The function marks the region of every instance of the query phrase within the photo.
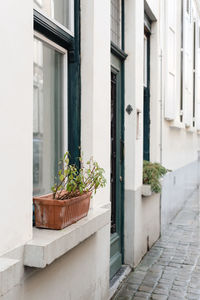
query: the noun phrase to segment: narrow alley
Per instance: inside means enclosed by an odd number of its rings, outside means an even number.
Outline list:
[[[130,300],[153,299],[157,300],[190,299],[200,299],[200,215],[200,201],[199,192],[195,191],[192,195],[183,208],[177,215],[161,238],[157,241],[151,249],[145,256],[133,273],[132,271],[113,300]]]

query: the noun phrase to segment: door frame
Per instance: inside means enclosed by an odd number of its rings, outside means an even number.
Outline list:
[[[146,87],[144,84],[143,88],[144,92],[143,99],[143,159],[149,161],[150,159],[150,37],[151,33],[150,20],[147,24],[147,17],[145,17],[144,32],[144,36],[146,39],[146,48],[147,46],[146,52],[147,50],[146,57]],[[144,67],[145,67],[145,58],[144,60]],[[147,101],[146,105],[145,106],[145,101]],[[144,56],[145,54],[145,48],[144,50]],[[148,147],[148,151],[144,151],[147,149]],[[145,68],[144,68],[144,72],[145,72]]]
[[[119,223],[116,222],[118,232],[111,234],[110,245],[112,251],[112,247],[116,243],[117,245],[118,235],[119,234],[120,241],[120,252],[121,258],[117,257],[121,260],[120,267],[124,261],[124,127],[124,69],[124,57],[126,58],[128,56],[123,54],[123,59],[121,55],[116,55],[116,49],[115,47],[113,52],[112,50],[111,68],[111,72],[113,72],[119,76],[117,89],[118,95],[116,113],[118,116],[117,124],[118,128],[118,132],[117,135],[116,140],[118,140],[118,152],[119,158],[118,156],[118,160],[122,161],[119,164],[116,174],[118,177],[122,176],[122,180],[119,185],[116,182],[116,190],[121,196],[117,204],[116,213]],[[114,274],[118,271],[119,267],[119,260],[118,263],[118,267],[112,269],[112,262],[111,260],[110,269],[110,278],[112,278]],[[116,46],[112,45],[111,49]],[[112,252],[111,253],[112,258]],[[117,265],[117,259],[116,262]]]

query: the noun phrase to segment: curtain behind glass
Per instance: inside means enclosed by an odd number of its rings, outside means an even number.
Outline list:
[[[62,80],[63,74],[63,59],[62,54],[40,41],[36,39],[34,41],[34,80],[33,115],[33,183],[34,195],[38,195],[48,193],[51,191],[51,187],[54,182],[54,178],[57,172],[57,164],[62,155],[62,147],[63,149],[62,140],[62,126],[63,116],[62,118],[63,94]]]

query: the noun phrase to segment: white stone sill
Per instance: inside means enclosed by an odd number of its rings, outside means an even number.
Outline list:
[[[99,230],[106,225],[110,223],[110,209],[100,208],[95,208],[89,210],[88,216],[82,219],[76,223],[71,225],[67,227],[62,230],[51,230],[45,229],[33,228],[33,236],[32,240],[28,242],[25,246],[24,255],[24,265],[29,267],[44,268],[55,260],[63,255],[83,241],[88,238]]]
[[[184,130],[188,133],[192,133],[190,134],[197,133],[198,135],[198,130],[196,128],[189,126],[188,127],[185,123],[177,121],[174,121],[170,126],[170,128],[179,129],[186,129]]]
[[[186,129],[188,130],[185,132],[190,133],[192,134],[196,132],[196,129],[194,127],[190,127]]]
[[[0,260],[0,296],[2,296],[4,295],[11,289],[20,282],[20,268],[21,267],[20,262],[19,260],[7,258],[5,257],[1,257]]]
[[[153,193],[151,189],[151,185],[145,184],[143,184],[141,189],[141,193],[143,197],[148,197],[152,195]]]
[[[152,192],[151,187],[151,186],[147,184],[143,184],[141,188],[141,193],[142,197],[147,198],[147,197],[151,197],[153,195],[158,193]],[[163,178],[161,178],[160,181],[162,183]]]
[[[175,121],[170,125],[171,128],[178,129],[185,129],[185,124],[183,122]]]

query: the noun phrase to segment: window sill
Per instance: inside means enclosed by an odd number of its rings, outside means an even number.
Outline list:
[[[181,122],[175,121],[170,125],[170,128],[179,129],[185,129],[185,124]]]
[[[0,297],[4,295],[16,285],[19,283],[20,274],[21,266],[20,261],[15,259],[5,258],[7,257],[1,257],[0,260]]]
[[[148,197],[152,195],[153,193],[151,189],[151,185],[145,184],[142,185],[141,193],[143,197]]]
[[[63,255],[83,241],[91,236],[99,230],[106,225],[110,223],[110,210],[102,208],[94,208],[89,211],[88,216],[82,219],[76,223],[62,230],[53,230],[33,228],[33,239],[25,245],[24,264],[26,266],[40,268],[44,268],[55,260]]]
[[[193,127],[188,127],[187,130],[187,132],[192,134],[196,132],[196,129]]]

